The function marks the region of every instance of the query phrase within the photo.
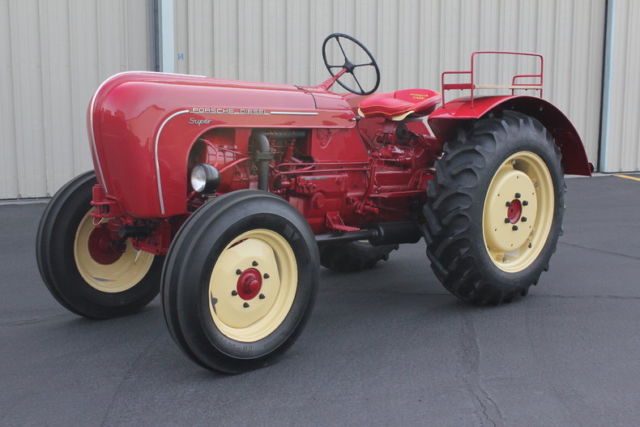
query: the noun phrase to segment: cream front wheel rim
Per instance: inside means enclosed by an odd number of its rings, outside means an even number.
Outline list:
[[[510,156],[502,163],[494,175],[488,188],[484,203],[482,224],[484,244],[492,262],[503,271],[511,273],[519,272],[527,268],[537,259],[545,245],[553,222],[555,207],[555,194],[553,181],[547,165],[542,158],[533,152],[521,151]]]
[[[120,255],[112,262],[105,263],[95,259],[90,250],[90,239],[96,228],[92,214],[93,208],[81,220],[77,229],[74,241],[74,259],[78,271],[87,284],[99,291],[107,293],[117,293],[126,291],[132,288],[142,280],[149,271],[155,258],[153,254],[135,249],[130,240],[126,241]],[[100,226],[105,226],[103,222]]]
[[[219,331],[229,338],[242,342],[255,342],[266,337],[277,329],[282,323],[291,309],[296,293],[298,278],[298,272],[295,254],[286,239],[276,232],[266,229],[254,229],[241,234],[232,240],[223,250],[215,262],[209,282],[209,307],[212,320]]]

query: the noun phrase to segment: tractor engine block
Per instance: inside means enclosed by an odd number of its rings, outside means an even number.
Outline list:
[[[302,213],[316,233],[354,231],[366,225],[384,221],[401,221],[412,219],[417,207],[424,201],[427,182],[433,175],[432,165],[441,148],[436,139],[427,134],[422,122],[409,124],[387,121],[375,133],[366,139],[364,129],[259,130],[241,129],[218,129],[201,137],[192,150],[189,159],[189,170],[198,163],[208,163],[220,172],[220,185],[216,192],[220,194],[244,188],[259,188],[280,195]],[[191,202],[194,208],[204,203],[202,198],[192,197]],[[345,161],[335,162],[335,157],[345,157]]]

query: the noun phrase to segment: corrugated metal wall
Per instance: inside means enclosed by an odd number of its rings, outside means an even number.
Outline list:
[[[337,31],[353,34],[372,49],[382,68],[382,90],[412,87],[438,88],[441,70],[468,68],[468,55],[472,50],[487,49],[534,51],[546,56],[545,96],[567,113],[582,135],[591,161],[597,162],[600,119],[606,0],[186,0],[175,0],[176,71],[250,80],[314,84],[328,77],[321,62],[320,47],[325,35]],[[156,64],[153,28],[154,0],[0,0],[0,198],[48,196],[73,176],[91,167],[85,124],[85,108],[99,82],[115,72],[134,69],[154,69]],[[601,163],[605,171],[640,170],[640,80],[640,55],[636,54],[640,33],[640,2],[633,0],[615,0],[611,31],[609,106]],[[497,60],[488,64],[487,72],[505,78],[512,65]]]
[[[86,108],[91,97],[100,82],[111,74],[130,69],[153,69],[156,63],[152,26],[152,0],[0,0],[0,114],[0,198],[37,197],[50,195],[72,177],[92,167],[89,152],[85,122]]]
[[[610,77],[609,90],[609,107],[606,115],[608,119],[603,131],[603,136],[605,147],[602,154],[603,158],[601,163],[604,171],[635,171],[640,170],[640,27],[640,0],[615,0],[615,8],[610,19],[611,25]]]
[[[509,50],[538,52],[544,54],[546,71],[545,96],[567,113],[583,137],[591,161],[596,163],[599,137],[605,10],[605,0],[264,0],[188,0],[176,2],[176,29],[177,71],[228,78],[301,84],[305,85],[318,83],[327,77],[320,51],[323,39],[331,32],[346,32],[362,40],[376,56],[382,72],[381,90],[420,87],[438,89],[441,70],[469,69],[469,54],[475,50]],[[502,81],[513,68],[507,62],[495,61],[486,67],[487,75],[500,75]]]

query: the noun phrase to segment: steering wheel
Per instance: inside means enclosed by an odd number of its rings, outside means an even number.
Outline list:
[[[337,83],[349,92],[360,95],[368,95],[374,92],[378,88],[380,81],[380,70],[373,56],[367,48],[359,41],[353,37],[342,33],[333,33],[326,37],[322,46],[322,52],[324,64],[332,77],[336,77],[336,73],[340,75],[337,79]],[[339,39],[346,39],[352,42],[364,51],[370,61],[368,62],[356,64],[349,59]],[[373,67],[376,75],[375,83],[372,89],[365,91],[354,72],[357,67]],[[328,63],[327,56],[327,44],[332,38],[336,40],[341,52],[344,57],[344,63],[340,65],[333,65]],[[351,87],[340,81],[340,76],[346,73],[351,74],[358,88]],[[340,69],[334,74],[334,69]]]

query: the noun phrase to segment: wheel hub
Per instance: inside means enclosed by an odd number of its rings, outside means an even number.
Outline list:
[[[553,222],[554,208],[554,185],[548,168],[542,158],[533,152],[521,151],[506,158],[495,173],[488,187],[484,203],[482,228],[485,246],[492,261],[497,267],[506,272],[518,272],[528,267],[542,251]]]
[[[522,215],[522,204],[519,199],[514,199],[510,202],[507,202],[507,213],[506,217],[511,224],[515,224],[519,222]]]
[[[122,255],[126,249],[126,244],[120,240],[114,239],[110,230],[106,227],[95,227],[89,236],[88,245],[88,249],[91,256],[97,263],[104,265],[109,265],[115,263]]]
[[[490,214],[485,217],[485,235],[489,248],[503,252],[516,250],[525,244],[531,233],[536,215],[536,188],[531,178],[525,172],[511,168],[504,170],[500,170],[496,176],[490,190],[487,195],[486,208]]]
[[[227,336],[238,341],[252,342],[263,338],[277,328],[286,317],[295,297],[297,278],[297,268],[295,254],[286,240],[280,235],[268,229],[254,229],[239,235],[220,253],[214,265],[209,284],[210,311],[214,323]]]
[[[245,300],[251,300],[258,296],[262,287],[262,277],[260,271],[254,268],[250,268],[242,272],[237,281],[236,289],[239,297]]]
[[[259,238],[247,238],[234,243],[221,254],[217,261],[211,281],[211,295],[215,300],[215,317],[225,324],[234,328],[247,328],[268,314],[279,292],[280,280],[277,257],[274,249],[266,242]]]
[[[78,271],[87,284],[99,291],[109,293],[117,293],[129,290],[141,281],[150,270],[154,261],[154,254],[142,251],[137,251],[129,240],[121,239],[114,233],[107,223],[96,225],[91,215],[94,211],[92,207],[79,223],[74,242],[73,254]]]

